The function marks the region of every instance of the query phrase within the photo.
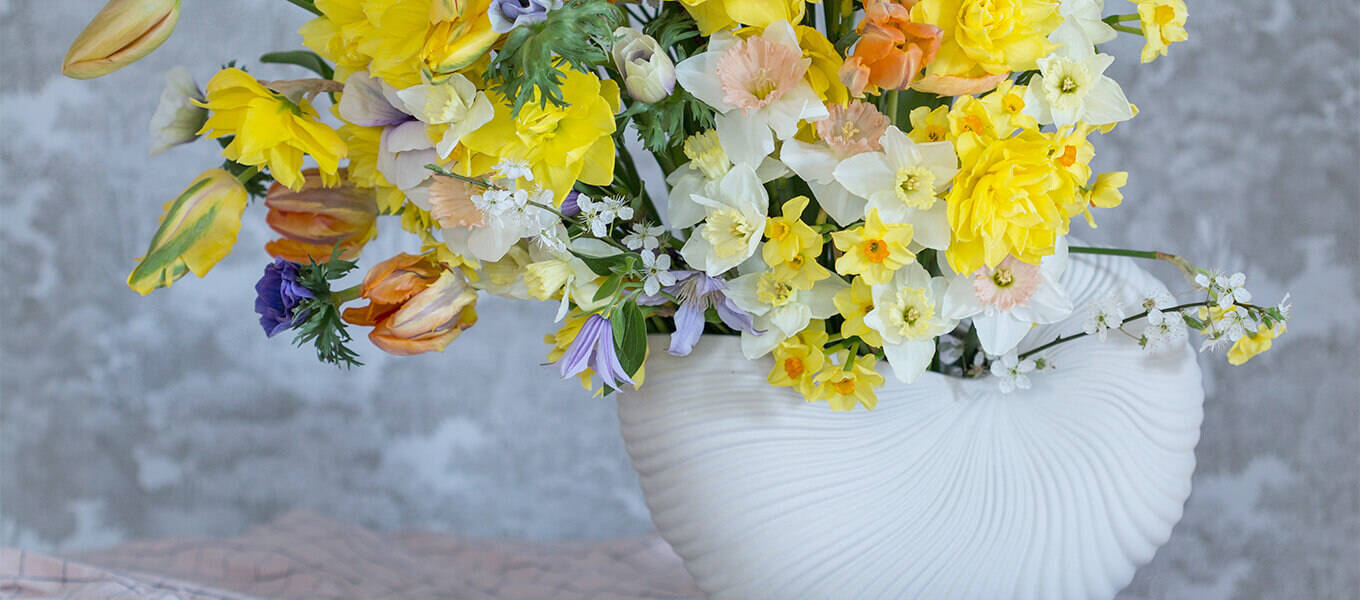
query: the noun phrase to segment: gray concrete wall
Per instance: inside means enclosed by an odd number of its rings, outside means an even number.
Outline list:
[[[265,78],[293,73],[254,62],[263,51],[301,47],[294,32],[307,15],[282,0],[186,1],[180,28],[162,49],[140,63],[103,79],[78,83],[57,73],[67,44],[102,3],[98,0],[0,0],[0,237],[0,275],[0,544],[51,550],[86,548],[149,536],[234,533],[296,507],[381,529],[423,528],[472,535],[562,539],[644,533],[651,526],[618,436],[612,401],[593,399],[540,366],[554,307],[486,298],[480,305],[482,320],[442,355],[390,358],[361,340],[365,368],[340,373],[282,339],[264,339],[252,313],[253,284],[266,260],[262,205],[251,206],[235,252],[205,280],[187,279],[142,299],[122,284],[154,228],[159,205],[216,160],[215,144],[200,143],[149,159],[147,125],[168,67],[185,63],[203,83],[220,64],[237,58]],[[1351,0],[1290,1],[1192,2],[1191,39],[1151,66],[1138,66],[1136,42],[1119,42],[1112,71],[1143,115],[1096,142],[1099,166],[1131,171],[1125,207],[1104,214],[1096,232],[1073,226],[1085,240],[1178,251],[1201,262],[1248,272],[1250,289],[1268,303],[1292,291],[1297,316],[1287,337],[1247,370],[1228,367],[1221,356],[1203,356],[1208,396],[1194,492],[1172,540],[1136,578],[1129,592],[1150,598],[1346,598],[1360,586],[1360,458],[1357,361],[1360,205],[1360,6]],[[371,257],[397,251],[404,237],[389,229],[373,244]],[[1110,12],[1132,5],[1110,0]]]

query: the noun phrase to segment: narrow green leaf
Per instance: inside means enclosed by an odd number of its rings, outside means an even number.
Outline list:
[[[616,266],[622,266],[626,264],[626,259],[632,255],[626,254],[620,254],[602,257],[591,256],[574,251],[572,253],[579,258],[596,274],[602,276],[609,276],[614,274]]]
[[[595,294],[593,299],[597,302],[614,295],[617,291],[621,283],[622,276],[618,274],[613,274],[605,280]]]
[[[614,332],[614,340],[621,366],[631,376],[635,376],[645,360],[646,352],[646,325],[643,313],[635,302],[630,301],[624,304],[616,314]]]
[[[320,56],[313,52],[305,50],[288,51],[267,53],[259,58],[262,63],[291,64],[311,70],[325,79],[333,79],[334,69]]]

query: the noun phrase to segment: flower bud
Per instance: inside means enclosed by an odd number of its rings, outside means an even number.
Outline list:
[[[381,349],[391,354],[409,355],[442,350],[464,330],[475,324],[477,291],[468,286],[461,273],[447,268],[430,257],[402,253],[374,266],[366,276],[361,288],[361,296],[371,301],[367,307],[345,309],[343,318],[351,324],[374,327],[368,338]]]
[[[156,288],[167,287],[190,271],[201,278],[219,261],[231,252],[241,226],[241,219],[248,197],[246,189],[231,173],[221,169],[211,169],[201,175],[175,199],[165,204],[159,226],[146,252],[128,278],[127,283],[131,289],[145,296]]]
[[[275,182],[270,188],[266,200],[268,225],[284,238],[266,243],[266,250],[271,256],[306,265],[310,260],[319,263],[328,261],[337,243],[342,249],[341,257],[349,261],[357,256],[364,244],[376,235],[376,220],[378,209],[374,190],[358,188],[346,182],[334,187],[326,187],[320,174],[315,168],[303,172],[305,182],[297,192]],[[343,181],[345,173],[343,169],[340,173]]]
[[[73,42],[63,62],[62,71],[64,75],[78,79],[89,79],[107,74],[130,64],[149,54],[163,43],[173,31],[179,18],[180,0],[110,0]]]
[[[674,64],[654,38],[627,27],[620,27],[614,31],[615,40],[612,49],[612,56],[618,69],[623,76],[625,86],[630,96],[639,101],[647,103],[655,103],[664,99],[673,92],[676,79]]]
[[[176,66],[166,73],[166,84],[149,126],[154,142],[150,153],[154,156],[174,146],[190,142],[199,137],[198,131],[208,118],[208,111],[197,104],[205,102],[204,94],[198,87],[188,69],[182,66]]]

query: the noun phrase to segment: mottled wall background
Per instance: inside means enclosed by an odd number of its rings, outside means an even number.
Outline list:
[[[131,68],[92,82],[76,82],[57,74],[67,44],[102,3],[98,0],[0,0],[0,274],[0,544],[52,551],[89,548],[135,538],[188,534],[233,534],[296,507],[384,530],[422,528],[471,535],[563,539],[643,534],[651,527],[617,432],[613,406],[540,367],[551,306],[483,299],[480,323],[441,355],[394,359],[360,341],[366,366],[348,373],[318,364],[308,352],[261,335],[252,310],[253,284],[266,260],[262,206],[251,206],[235,252],[205,280],[189,279],[142,299],[121,283],[155,227],[159,206],[216,161],[216,145],[202,142],[150,159],[147,126],[168,67],[187,64],[202,84],[226,60],[242,60],[264,79],[297,74],[254,62],[263,51],[301,47],[294,32],[307,15],[281,0],[186,1],[179,29],[163,48]],[[1360,271],[1360,4],[1350,0],[1294,1],[1191,2],[1190,40],[1150,66],[1137,65],[1137,43],[1125,39],[1108,50],[1119,57],[1111,71],[1144,114],[1096,142],[1100,165],[1132,172],[1125,206],[1104,216],[1100,230],[1079,233],[1093,242],[1176,250],[1200,262],[1248,272],[1250,288],[1265,302],[1292,291],[1297,316],[1287,337],[1248,370],[1230,368],[1220,356],[1203,356],[1208,396],[1194,492],[1172,539],[1138,575],[1129,592],[1150,598],[1346,598],[1360,589],[1360,406],[1357,402]],[[398,251],[401,237],[388,229],[370,248],[374,257]],[[1108,12],[1126,12],[1130,3],[1110,0]]]

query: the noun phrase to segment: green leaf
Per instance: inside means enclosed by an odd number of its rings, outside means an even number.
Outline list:
[[[616,273],[608,277],[601,285],[593,299],[597,302],[614,295],[617,291],[621,283],[622,276]]]
[[[601,257],[591,256],[574,251],[571,252],[579,258],[596,274],[602,276],[610,276],[616,273],[616,267],[622,268],[627,265],[632,256],[631,254],[621,253],[616,255]]]
[[[646,325],[644,316],[642,311],[635,302],[629,301],[622,306],[615,316],[614,337],[615,346],[622,368],[631,376],[635,376],[645,360],[646,352]]]
[[[262,63],[285,64],[291,64],[311,70],[325,79],[333,79],[334,69],[320,56],[313,52],[305,50],[288,51],[267,53],[259,58]]]

